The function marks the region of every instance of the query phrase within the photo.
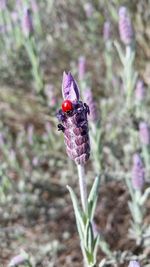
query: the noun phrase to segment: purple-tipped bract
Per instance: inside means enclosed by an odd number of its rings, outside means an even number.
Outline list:
[[[66,73],[66,72],[63,73],[62,90],[62,94],[64,99],[70,100],[72,101],[79,100],[79,90],[78,86],[71,73],[71,72]]]
[[[62,88],[63,98],[71,101],[73,109],[65,113],[61,108],[57,114],[57,118],[59,119],[60,123],[58,126],[58,129],[63,131],[64,135],[67,153],[70,158],[75,161],[76,164],[84,165],[88,159],[90,155],[90,147],[88,131],[89,131],[88,126],[87,114],[89,113],[89,109],[88,106],[81,101],[79,99],[79,90],[77,85],[73,77],[70,72],[68,73],[64,73],[63,78]]]

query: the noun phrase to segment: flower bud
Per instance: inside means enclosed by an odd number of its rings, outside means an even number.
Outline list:
[[[150,143],[150,134],[149,127],[146,122],[140,122],[139,127],[139,132],[140,140],[143,145],[149,145]]]
[[[122,6],[121,8],[120,6],[119,13],[119,28],[120,38],[125,45],[131,45],[132,42],[134,38],[134,33],[130,17],[129,16],[128,11],[126,7]]]
[[[140,156],[139,154],[134,154],[133,159],[132,176],[132,185],[135,190],[142,190],[145,182],[144,176],[145,176],[144,166]]]

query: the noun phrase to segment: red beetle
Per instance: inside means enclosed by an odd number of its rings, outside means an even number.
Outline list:
[[[69,100],[64,100],[62,104],[62,108],[63,112],[67,112],[73,110],[73,106],[71,101]]]

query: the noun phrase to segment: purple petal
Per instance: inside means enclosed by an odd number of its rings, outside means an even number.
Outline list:
[[[63,75],[62,90],[62,94],[64,99],[68,99],[72,101],[77,100],[79,100],[79,89],[76,82],[73,77],[70,71],[69,73],[64,72]]]

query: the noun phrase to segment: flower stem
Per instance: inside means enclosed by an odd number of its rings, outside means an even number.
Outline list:
[[[85,170],[84,165],[81,165],[77,164],[77,165],[79,180],[80,193],[82,206],[83,207],[83,211],[86,212],[87,208],[87,188],[85,174]]]

